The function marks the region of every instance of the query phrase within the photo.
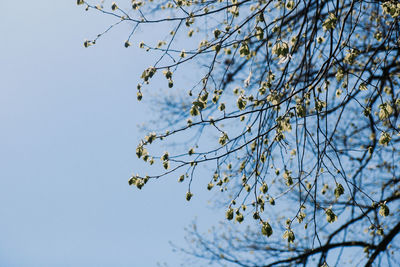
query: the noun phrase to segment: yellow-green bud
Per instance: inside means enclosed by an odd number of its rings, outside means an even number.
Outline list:
[[[187,192],[186,196],[186,200],[189,201],[190,201],[193,195],[191,192]]]

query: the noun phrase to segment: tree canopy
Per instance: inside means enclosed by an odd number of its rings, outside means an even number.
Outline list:
[[[140,189],[155,180],[173,177],[187,185],[186,201],[196,196],[196,187],[192,186],[193,181],[200,181],[209,191],[215,191],[217,205],[224,208],[228,226],[207,235],[199,233],[195,226],[188,234],[196,241],[185,252],[197,257],[216,262],[242,266],[394,266],[400,265],[399,249],[400,157],[400,88],[400,1],[324,0],[241,0],[174,0],[122,1],[107,4],[78,0],[77,4],[115,18],[115,23],[94,38],[83,43],[86,48],[95,45],[107,32],[123,24],[130,25],[131,30],[121,44],[128,48],[142,49],[156,57],[153,66],[145,66],[136,86],[138,100],[149,98],[159,112],[161,130],[148,133],[137,146],[136,155],[151,165],[160,163],[164,171],[149,175],[142,174],[157,169],[152,167],[131,177],[128,183]],[[172,144],[177,140],[185,142],[160,155],[154,154],[151,148],[163,142]],[[154,40],[135,40],[137,31],[164,31]],[[150,93],[159,90],[151,86],[155,80],[165,84],[165,90],[155,97]],[[246,224],[249,228],[233,231],[241,224]]]

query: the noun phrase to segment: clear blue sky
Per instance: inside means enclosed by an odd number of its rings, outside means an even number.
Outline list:
[[[127,182],[131,174],[146,167],[135,157],[135,149],[141,135],[136,127],[146,119],[146,107],[136,101],[136,82],[143,68],[152,63],[136,49],[124,49],[123,44],[127,34],[126,27],[111,33],[94,47],[85,50],[82,45],[84,38],[91,38],[104,29],[110,22],[106,17],[78,8],[75,0],[44,0],[40,1],[1,1],[0,32],[0,193],[0,267],[93,266],[156,266],[157,262],[167,262],[171,266],[178,266],[182,261],[181,255],[172,252],[168,241],[183,245],[184,229],[197,214],[203,226],[213,224],[224,215],[207,209],[207,196],[198,193],[191,203],[185,203],[186,186],[176,183],[176,176],[149,185],[143,192],[129,186]]]

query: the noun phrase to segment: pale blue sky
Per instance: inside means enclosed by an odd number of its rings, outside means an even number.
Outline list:
[[[137,125],[146,119],[145,107],[136,101],[136,82],[143,68],[150,64],[152,59],[142,55],[138,49],[124,49],[123,44],[127,33],[124,27],[111,33],[94,47],[85,50],[82,45],[84,38],[91,38],[104,29],[110,22],[106,17],[78,8],[75,0],[9,1],[1,0],[0,5],[2,12],[0,19],[0,222],[0,267],[69,266],[156,266],[156,262],[167,262],[171,266],[178,266],[182,261],[181,255],[172,252],[168,240],[183,245],[184,229],[197,214],[202,225],[212,224],[224,215],[205,208],[208,197],[199,192],[190,204],[185,201],[186,185],[177,184],[175,176],[149,185],[142,191],[129,187],[127,181],[132,172],[143,169],[146,165],[136,159],[135,149],[141,134],[137,130]]]

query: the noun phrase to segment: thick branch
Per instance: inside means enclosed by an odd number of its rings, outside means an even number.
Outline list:
[[[371,247],[371,245],[367,243],[359,241],[347,241],[349,242],[344,242],[325,245],[326,246],[319,247],[313,250],[306,250],[305,253],[299,255],[295,257],[286,259],[284,260],[276,261],[267,265],[262,266],[264,267],[270,267],[283,263],[285,263],[303,261],[309,257],[316,254],[323,252],[325,252],[332,249],[340,247],[367,247],[365,246]]]
[[[400,221],[389,233],[389,234],[385,236],[381,242],[379,243],[374,252],[369,259],[365,266],[366,267],[370,267],[377,257],[381,252],[385,251],[388,245],[393,239],[400,231]]]

